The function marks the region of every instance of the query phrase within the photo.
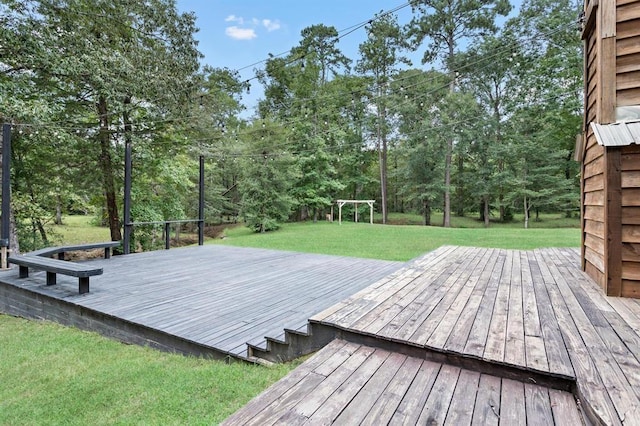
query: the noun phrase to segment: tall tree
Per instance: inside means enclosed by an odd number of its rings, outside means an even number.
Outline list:
[[[376,16],[367,29],[367,40],[359,46],[361,58],[358,62],[356,68],[358,72],[371,76],[373,84],[371,89],[372,106],[375,110],[375,119],[373,125],[373,131],[378,152],[380,176],[380,188],[382,215],[382,221],[385,225],[388,220],[387,182],[388,176],[388,153],[389,139],[391,132],[389,106],[390,84],[393,74],[397,71],[400,64],[411,64],[409,60],[399,53],[407,46],[395,15],[391,14]]]
[[[511,8],[509,0],[411,0],[411,4],[415,15],[406,28],[408,37],[414,49],[419,48],[426,39],[428,41],[423,58],[423,63],[430,62],[439,57],[444,61],[449,77],[449,83],[450,91],[454,92],[456,85],[456,72],[453,61],[459,45],[463,40],[472,41],[488,32],[496,32],[495,18],[499,15],[507,15]],[[449,228],[451,211],[451,171],[454,140],[447,140],[445,155],[444,198],[444,208],[443,225]],[[459,170],[463,164],[459,162]]]
[[[82,126],[93,127],[94,131],[90,133],[99,147],[94,161],[101,176],[112,240],[120,239],[121,235],[117,201],[119,176],[116,158],[118,143],[131,138],[132,122],[138,109],[161,114],[180,111],[176,104],[185,99],[184,83],[190,81],[198,67],[199,54],[195,47],[195,19],[193,15],[177,13],[174,0],[154,0],[143,3],[127,0],[112,1],[92,0],[55,0],[48,2],[6,2],[7,6],[25,27],[39,28],[29,40],[35,54],[20,54],[12,59],[12,67],[29,70],[32,81],[40,86],[56,87],[59,102],[76,116],[81,115]]]

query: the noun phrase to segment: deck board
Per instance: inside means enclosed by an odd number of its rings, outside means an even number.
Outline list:
[[[62,276],[58,277],[58,286],[46,287],[43,274],[33,273],[28,279],[18,279],[16,270],[0,273],[0,280],[140,325],[164,332],[241,358],[247,356],[247,343],[262,344],[266,336],[273,337],[281,336],[285,328],[300,328],[312,316],[401,269],[403,263],[282,251],[205,245],[92,260],[91,263],[104,269],[103,275],[92,277],[90,294],[77,295],[77,280]]]
[[[598,287],[579,267],[579,257],[576,249],[541,249],[529,251],[474,249],[459,247],[438,258],[440,262],[413,279],[414,287],[407,293],[393,279],[376,288],[376,294],[387,293],[391,299],[384,302],[384,309],[368,306],[367,315],[377,327],[362,326],[362,321],[349,324],[347,315],[335,324],[317,318],[324,318],[322,313],[310,320],[329,327],[334,326],[354,334],[362,333],[380,339],[459,356],[463,359],[481,359],[499,370],[502,365],[516,367],[522,371],[540,372],[555,377],[571,378],[577,382],[578,395],[593,417],[609,425],[640,421],[640,301],[605,297]],[[535,391],[506,381],[512,392],[505,393],[505,381],[499,393],[507,398],[500,403],[474,409],[474,417],[490,423],[495,410],[513,409],[516,413],[530,412],[545,423],[555,423],[563,410],[545,409],[551,399],[563,399],[555,394]],[[364,289],[349,301],[355,305],[368,296]],[[521,401],[529,401],[530,408],[522,406]],[[488,386],[480,376],[480,386]],[[514,407],[504,407],[505,401]],[[458,405],[456,397],[451,405]]]
[[[497,424],[500,419],[502,424],[552,424],[565,425],[581,416],[571,393],[554,390],[551,399],[549,390],[541,386],[505,379],[376,348],[335,340],[288,375],[224,421],[222,425],[319,424],[350,425],[407,424],[488,425]],[[321,370],[323,365],[332,367]],[[554,408],[552,402],[560,405]]]

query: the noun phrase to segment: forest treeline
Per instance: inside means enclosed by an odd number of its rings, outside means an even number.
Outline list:
[[[573,160],[574,144],[582,122],[582,58],[579,15],[580,5],[569,0],[525,0],[516,12],[506,0],[411,0],[412,20],[400,23],[395,13],[382,11],[359,29],[366,35],[355,58],[345,56],[339,46],[343,32],[321,23],[305,28],[287,54],[269,57],[255,69],[255,77],[244,81],[237,71],[205,65],[197,48],[195,15],[178,12],[174,0],[0,0],[0,122],[11,124],[14,153],[12,175],[13,213],[20,243],[28,249],[49,242],[48,225],[71,213],[96,213],[110,228],[112,240],[121,239],[124,146],[130,143],[133,153],[132,220],[137,222],[197,218],[198,157],[206,158],[206,222],[213,223],[240,216],[255,231],[275,230],[284,221],[321,217],[336,199],[374,199],[385,224],[390,212],[419,212],[429,226],[433,210],[443,211],[443,226],[449,226],[451,215],[475,215],[489,227],[490,220],[508,221],[516,211],[528,217],[535,212],[577,213],[579,193],[578,166]],[[243,95],[260,85],[265,93],[254,110],[245,110]],[[423,61],[412,64],[406,56],[418,51]]]

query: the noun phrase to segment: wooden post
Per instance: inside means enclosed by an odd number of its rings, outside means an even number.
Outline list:
[[[373,224],[373,202],[368,202],[370,209],[370,224]]]
[[[11,144],[11,124],[4,124],[2,138],[2,183],[1,221],[0,231],[1,235],[0,247],[0,267],[6,270],[9,266],[7,260],[8,252],[10,244],[10,207],[11,203],[10,184]]]
[[[204,212],[205,198],[204,172],[205,174],[204,165],[204,156],[201,155],[199,158],[199,206],[198,211],[199,215],[198,220],[198,243],[201,247],[204,243],[204,233],[205,223]]]
[[[621,147],[605,147],[605,174],[604,178],[605,204],[604,224],[605,232],[604,248],[605,276],[605,293],[609,296],[621,296],[622,290],[622,199],[621,176]]]
[[[124,183],[124,202],[123,206],[124,226],[123,251],[124,254],[130,254],[130,247],[132,231],[131,216],[131,208],[132,168],[132,149],[131,142],[128,138],[125,144],[125,160]]]

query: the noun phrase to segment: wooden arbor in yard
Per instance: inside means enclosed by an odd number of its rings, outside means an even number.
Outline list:
[[[583,134],[577,140],[576,159],[581,162],[581,179],[582,267],[604,290],[607,295],[640,298],[640,0],[585,0],[583,34],[585,58],[585,108]]]

